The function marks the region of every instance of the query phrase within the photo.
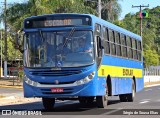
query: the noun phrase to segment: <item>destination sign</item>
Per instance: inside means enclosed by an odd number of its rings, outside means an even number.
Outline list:
[[[48,27],[49,26],[58,26],[71,25],[82,25],[82,19],[66,19],[62,20],[48,20],[44,21],[44,26]]]
[[[74,26],[72,25],[76,26],[89,25],[91,25],[91,18],[87,16],[69,16],[63,17],[65,16],[61,17],[63,16],[43,16],[39,17],[40,16],[26,20],[25,21],[24,27],[27,29],[28,28],[41,28],[50,27],[65,26]]]

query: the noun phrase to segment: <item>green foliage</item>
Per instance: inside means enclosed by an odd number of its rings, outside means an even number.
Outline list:
[[[145,64],[146,66],[147,67],[151,65],[156,66],[159,64],[159,56],[155,50],[148,49],[144,51]]]
[[[7,43],[7,49],[8,47],[7,52],[8,60],[16,60],[14,59],[22,57],[22,55],[19,50],[16,50],[14,46],[14,42],[11,36],[8,34]],[[2,46],[2,51],[2,55],[0,54],[1,55],[3,60],[4,60],[5,55],[4,54],[4,48],[5,50],[4,43],[4,37],[3,39],[4,35],[4,30],[3,32],[2,35],[3,33],[2,38],[2,45],[1,44],[0,46]]]
[[[118,18],[121,12],[121,7],[119,3],[118,4],[118,0],[101,0],[103,4],[102,6],[103,8],[101,14],[102,12],[102,19],[106,20],[110,22],[114,22],[112,21],[118,20]]]

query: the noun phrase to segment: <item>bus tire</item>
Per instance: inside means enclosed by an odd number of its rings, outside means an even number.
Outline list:
[[[54,107],[55,102],[55,98],[42,98],[43,105],[46,110],[52,110]]]
[[[92,104],[94,100],[94,97],[90,96],[92,97],[78,97],[78,99],[81,105],[82,104],[83,105],[88,104]]]
[[[120,96],[119,94],[120,101],[123,102],[127,102],[127,94],[121,94]]]
[[[134,100],[135,95],[136,91],[135,84],[134,80],[132,78],[132,93],[128,94],[127,93],[127,98],[128,102],[133,102]]]
[[[106,92],[106,95],[102,96],[96,96],[96,101],[98,109],[99,108],[103,108],[107,106],[108,104],[108,92]]]

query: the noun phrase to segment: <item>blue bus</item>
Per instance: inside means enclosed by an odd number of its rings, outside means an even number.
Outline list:
[[[22,42],[20,37],[17,41],[23,43],[18,43],[23,47],[24,59],[24,81],[23,85],[24,89],[24,97],[41,97],[45,109],[50,109],[54,108],[55,100],[76,99],[83,104],[90,104],[96,101],[97,107],[102,108],[106,107],[108,102],[108,96],[119,96],[121,102],[133,102],[135,95],[135,93],[143,89],[144,85],[143,74],[142,42],[142,40],[140,36],[115,25],[90,14],[48,14],[50,15],[34,16],[25,19],[24,24],[23,33],[19,33],[24,36]]]

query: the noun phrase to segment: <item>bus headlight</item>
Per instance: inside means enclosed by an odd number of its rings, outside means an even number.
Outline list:
[[[25,75],[24,77],[24,81],[28,84],[32,86],[37,86],[38,84],[38,82],[35,82],[31,80]]]
[[[87,83],[92,80],[92,79],[95,75],[95,72],[90,73],[87,77],[86,77],[83,79],[79,80],[75,82],[78,86],[79,85]]]

